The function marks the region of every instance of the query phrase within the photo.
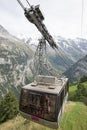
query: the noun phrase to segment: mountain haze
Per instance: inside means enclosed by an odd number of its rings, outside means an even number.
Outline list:
[[[68,77],[70,81],[74,81],[79,80],[82,76],[87,75],[87,54],[85,57],[81,59],[69,68],[64,74]]]

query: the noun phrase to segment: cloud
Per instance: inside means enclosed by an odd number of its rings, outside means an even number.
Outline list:
[[[43,1],[41,0],[29,0],[30,3],[36,5],[36,4],[40,4],[40,8],[41,8],[43,13],[45,17],[45,21],[44,22],[46,25],[49,31],[52,35],[61,35],[65,37],[71,37],[69,38],[76,37],[80,37],[81,33],[81,6],[82,8],[81,2],[83,1],[79,0],[59,0],[61,1],[57,0],[52,1],[48,0]],[[36,37],[40,36],[40,34],[36,28],[31,23],[30,24],[26,18],[25,19],[24,13],[22,9],[18,3],[17,4],[17,0],[0,0],[0,24],[4,26],[9,32],[16,36],[22,34],[28,37]],[[87,13],[86,15],[87,10],[86,5],[87,7],[87,1],[85,1],[84,10],[83,28],[83,37],[86,38],[87,38]],[[26,7],[27,5],[27,4],[25,0],[21,0]]]

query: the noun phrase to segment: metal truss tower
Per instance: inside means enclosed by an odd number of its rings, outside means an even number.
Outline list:
[[[36,50],[33,61],[30,63],[30,67],[32,71],[34,80],[36,76],[39,75],[43,75],[54,76],[59,77],[58,73],[57,75],[57,70],[54,69],[51,64],[47,59],[46,46],[46,41],[43,37],[42,39],[39,39],[39,43]]]

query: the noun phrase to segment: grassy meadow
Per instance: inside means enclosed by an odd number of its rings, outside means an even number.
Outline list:
[[[66,106],[65,109],[64,114],[63,114],[61,122],[59,128],[56,130],[87,130],[87,106],[86,106],[82,103],[78,102],[74,102],[68,101]],[[0,126],[0,130],[53,130],[53,129],[46,127],[43,126],[38,124],[31,121],[29,121],[25,119],[21,116],[20,115],[16,117],[12,120],[8,120],[7,122],[1,124]]]

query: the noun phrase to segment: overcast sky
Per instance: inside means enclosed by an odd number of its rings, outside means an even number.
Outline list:
[[[44,23],[45,23],[47,28],[51,34],[52,35],[61,36],[67,38],[72,38],[81,37],[81,20],[82,4],[82,0],[29,0],[29,1],[31,5],[35,5],[40,4],[40,7],[43,13],[45,18]],[[32,24],[25,18],[24,13],[22,9],[18,3],[17,0],[0,0],[0,24],[6,28],[10,33],[16,36],[20,36],[31,37],[33,38],[41,36],[40,34],[34,25]],[[84,0],[84,6],[83,29],[83,33],[82,37],[87,39],[87,0]],[[26,1],[27,0],[21,0],[25,6],[27,6]]]

